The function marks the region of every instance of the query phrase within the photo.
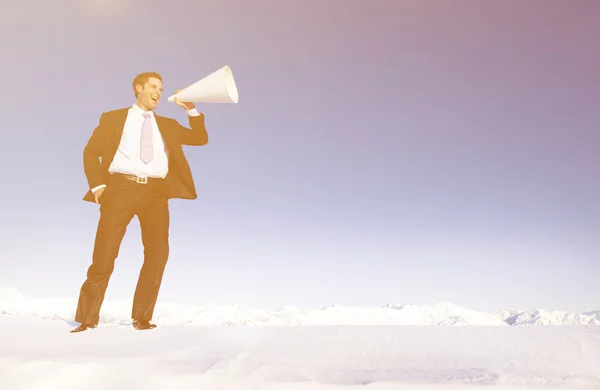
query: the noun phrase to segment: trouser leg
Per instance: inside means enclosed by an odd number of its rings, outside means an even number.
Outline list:
[[[119,249],[126,231],[127,227],[134,215],[134,209],[125,194],[113,194],[107,189],[101,197],[100,218],[97,229],[92,259],[92,263],[87,272],[87,278],[81,288],[76,314],[75,321],[80,323],[97,324],[99,320],[99,313],[102,305],[109,280],[114,268],[114,264],[119,252]]]
[[[132,320],[151,320],[153,315],[169,253],[169,231],[170,217],[166,192],[161,187],[151,191],[138,209],[137,215],[139,219],[144,249],[144,261],[139,276],[135,292],[132,310]]]

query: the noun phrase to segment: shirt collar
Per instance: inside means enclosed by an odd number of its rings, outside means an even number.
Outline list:
[[[138,105],[134,103],[130,109],[130,111],[141,116],[145,111],[141,109]],[[146,111],[150,114],[151,118],[154,118],[154,112],[152,111]]]

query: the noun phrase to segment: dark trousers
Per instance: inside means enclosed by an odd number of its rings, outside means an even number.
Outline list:
[[[81,288],[75,319],[79,323],[95,324],[99,323],[99,314],[120,247],[128,225],[135,215],[139,219],[144,249],[144,259],[134,296],[132,312],[132,319],[141,320],[151,320],[157,299],[169,252],[169,222],[168,193],[165,181],[159,179],[149,180],[147,184],[141,184],[126,179],[119,175],[113,175],[100,199],[100,217],[97,229],[91,265],[87,272],[87,278]]]

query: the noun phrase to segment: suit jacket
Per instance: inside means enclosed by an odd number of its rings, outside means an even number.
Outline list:
[[[196,199],[197,195],[191,171],[181,145],[191,145],[198,146],[207,144],[208,136],[205,126],[204,115],[194,116],[188,116],[191,129],[183,126],[173,119],[160,116],[155,114],[156,121],[163,139],[165,146],[168,151],[169,171],[165,179],[169,186],[169,198]],[[84,149],[83,156],[84,171],[90,188],[83,198],[84,201],[95,202],[94,196],[90,189],[103,184],[108,184],[110,174],[108,170],[113,160],[120,143],[129,107],[102,113],[98,125],[94,130]]]

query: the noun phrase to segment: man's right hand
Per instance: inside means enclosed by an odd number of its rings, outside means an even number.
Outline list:
[[[104,192],[105,188],[100,188],[94,192],[95,202],[98,203],[99,203],[99,199],[103,192]]]

